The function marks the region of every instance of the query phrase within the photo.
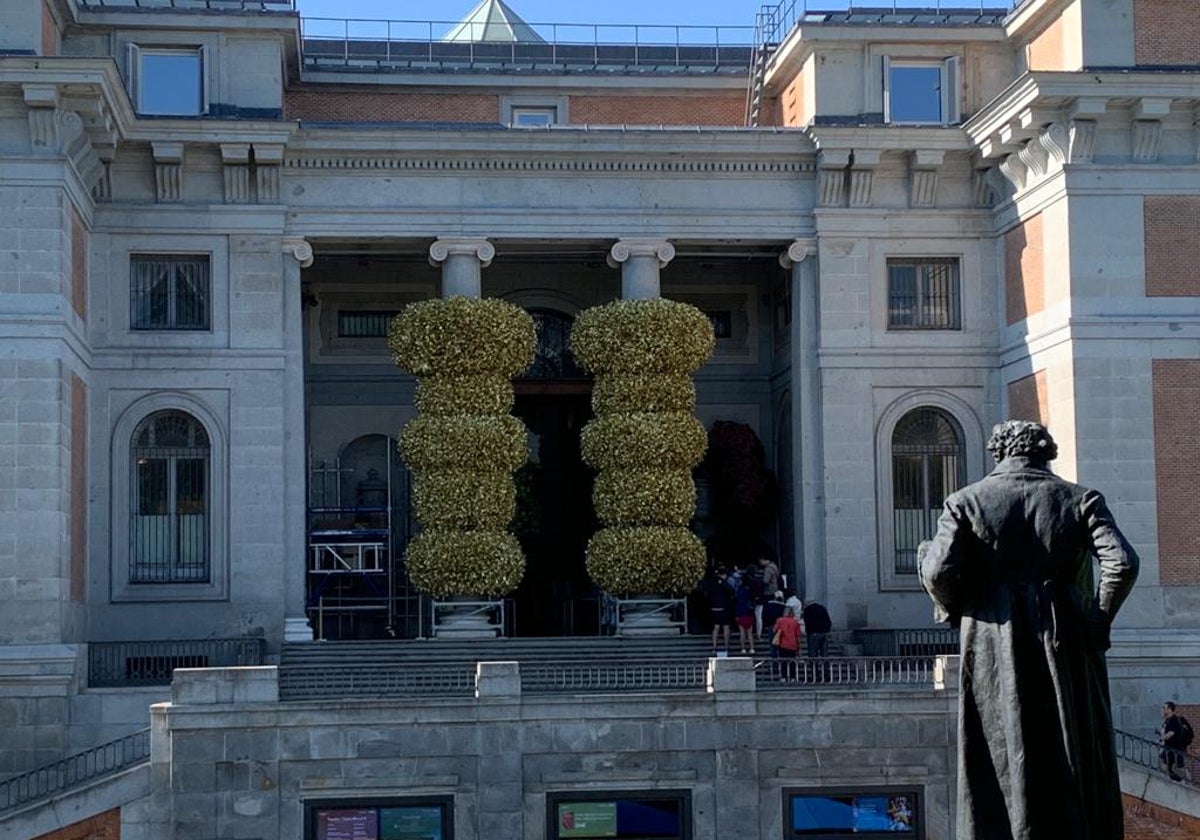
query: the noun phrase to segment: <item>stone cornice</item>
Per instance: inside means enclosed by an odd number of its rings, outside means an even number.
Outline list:
[[[709,175],[750,175],[804,173],[814,171],[814,163],[801,161],[722,159],[703,160],[659,157],[651,159],[587,156],[560,157],[492,157],[488,158],[444,155],[367,155],[353,152],[295,153],[289,152],[284,165],[287,170],[335,170],[341,173],[359,172],[369,175],[385,169],[432,173],[453,172],[548,172],[641,173],[702,174]]]

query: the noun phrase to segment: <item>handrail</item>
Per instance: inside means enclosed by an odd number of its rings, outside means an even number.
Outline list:
[[[74,0],[80,8],[90,11],[168,10],[185,11],[234,12],[263,13],[296,13],[296,0]]]
[[[0,783],[0,813],[44,799],[108,776],[149,759],[150,753],[150,728],[145,728],[136,732],[6,780]]]
[[[1171,781],[1185,783],[1178,779],[1172,779],[1167,770],[1164,755],[1167,749],[1160,741],[1143,738],[1121,730],[1114,729],[1115,748],[1117,757],[1123,759]],[[1173,750],[1185,763],[1191,758],[1185,747],[1183,750]]]
[[[868,0],[857,4],[852,0],[778,0],[780,2],[764,4],[759,14],[759,43],[779,44],[805,15],[852,13],[858,11],[877,14],[890,11],[893,16],[905,13],[959,14],[977,11],[981,16],[1006,13],[1019,6],[1027,0]]]

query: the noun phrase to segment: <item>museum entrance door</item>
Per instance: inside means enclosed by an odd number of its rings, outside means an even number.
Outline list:
[[[515,610],[514,630],[520,636],[596,635],[599,631],[599,596],[586,573],[584,557],[587,540],[597,528],[591,501],[593,473],[580,459],[580,432],[591,416],[591,381],[575,364],[569,352],[570,315],[553,310],[530,309],[538,329],[537,357],[527,374],[513,383],[517,395],[513,413],[525,423],[528,433],[530,461],[516,473],[518,508],[513,530],[519,538],[526,557],[526,571],[521,585],[513,595]]]

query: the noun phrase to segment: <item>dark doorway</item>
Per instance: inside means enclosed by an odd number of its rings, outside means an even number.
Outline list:
[[[518,513],[514,525],[528,562],[523,582],[514,595],[516,603],[515,628],[519,636],[593,635],[598,633],[599,606],[594,588],[585,571],[584,557],[587,540],[596,528],[591,502],[592,472],[580,460],[580,429],[592,417],[587,385],[558,387],[550,383],[531,383],[533,393],[518,393],[514,412],[525,424],[529,432],[530,462],[517,473]]]

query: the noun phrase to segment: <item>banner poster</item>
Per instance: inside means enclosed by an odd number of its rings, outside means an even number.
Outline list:
[[[373,809],[353,809],[321,810],[317,811],[317,840],[378,840],[378,812]]]
[[[608,838],[617,837],[617,808],[615,802],[580,802],[558,804],[558,838]]]
[[[442,808],[437,806],[431,807],[385,807],[380,809],[380,840],[444,840],[442,828]]]

